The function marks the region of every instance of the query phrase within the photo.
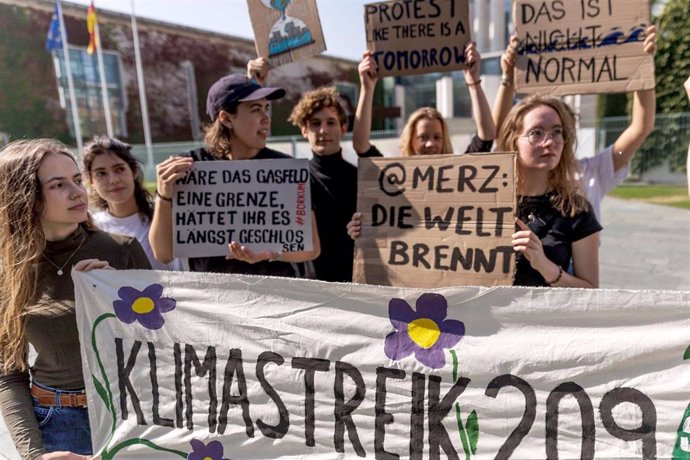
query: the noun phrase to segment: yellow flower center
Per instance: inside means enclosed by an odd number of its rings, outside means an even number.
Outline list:
[[[440,335],[440,330],[437,324],[433,320],[426,318],[419,318],[408,324],[408,333],[410,337],[416,344],[425,349],[431,348],[437,341]]]
[[[154,308],[155,304],[150,298],[146,297],[139,297],[132,305],[132,310],[139,314],[145,314],[151,312]]]
[[[214,460],[210,457],[206,456],[203,460]]]

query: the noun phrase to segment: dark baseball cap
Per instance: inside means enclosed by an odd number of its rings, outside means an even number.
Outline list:
[[[207,113],[211,120],[214,121],[222,109],[228,109],[240,102],[253,101],[265,98],[269,100],[276,100],[285,96],[286,92],[283,88],[279,88],[263,87],[254,81],[245,76],[237,74],[232,74],[221,78],[212,85],[208,92],[207,99]]]

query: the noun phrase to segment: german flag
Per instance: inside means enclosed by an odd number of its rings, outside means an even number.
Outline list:
[[[87,50],[87,54],[92,54],[96,51],[98,44],[97,45],[96,31],[97,19],[95,7],[93,1],[92,1],[87,10],[87,27],[90,37],[90,41]]]

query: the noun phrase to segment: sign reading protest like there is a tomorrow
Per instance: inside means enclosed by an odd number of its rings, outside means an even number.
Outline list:
[[[353,281],[360,283],[412,287],[436,287],[460,285],[512,285],[515,260],[511,239],[515,226],[515,153],[497,153],[492,155],[482,154],[416,156],[405,158],[359,159],[358,209],[363,215],[361,236],[356,240]]]
[[[373,52],[373,57],[377,63],[379,76],[390,76],[441,72],[466,68],[464,50],[465,46],[471,39],[468,0],[394,0],[363,5],[366,34],[367,49]]]
[[[272,66],[279,66],[310,57],[322,53],[326,48],[322,29],[317,7],[315,0],[247,0],[251,20],[254,32],[256,49],[258,56],[269,59]]]
[[[307,159],[276,159],[266,160],[196,162],[186,176],[176,182],[173,197],[173,225],[174,253],[176,257],[197,257],[220,256],[229,254],[228,244],[235,241],[254,251],[308,251],[312,249],[311,194]]]
[[[515,77],[516,90],[520,93],[536,93],[554,96],[573,94],[623,92],[654,88],[655,84],[653,55],[644,52],[645,29],[650,25],[650,11],[649,0],[514,0],[513,9],[514,22],[519,41]]]
[[[98,270],[90,272],[74,272],[78,323],[94,451],[102,460],[333,458],[487,459],[553,459],[690,458],[690,336],[690,292],[458,287],[433,290],[409,289],[203,273]]]

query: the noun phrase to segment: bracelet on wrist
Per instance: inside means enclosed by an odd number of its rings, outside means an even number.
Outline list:
[[[505,75],[504,74],[501,78],[501,85],[506,86],[511,86],[514,82],[513,78]]]
[[[558,269],[559,271],[557,277],[556,276],[555,280],[551,281],[550,282],[545,280],[549,286],[551,286],[557,283],[561,280],[563,274],[563,270],[561,266],[559,265],[558,264]]]
[[[159,198],[164,201],[171,202],[172,202],[172,198],[166,197],[162,195],[157,191],[156,190],[155,195],[158,199]]]
[[[471,82],[467,81],[465,82],[467,87],[477,86],[481,84],[482,82],[481,78],[475,82]]]

